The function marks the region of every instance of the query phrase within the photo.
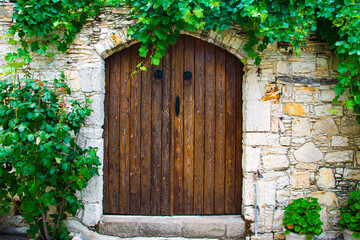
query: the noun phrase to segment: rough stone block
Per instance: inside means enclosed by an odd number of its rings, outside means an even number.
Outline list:
[[[360,169],[344,169],[344,172],[343,176],[344,180],[351,180],[360,181]]]
[[[285,210],[281,208],[277,208],[274,213],[274,220],[272,226],[274,230],[282,230],[283,228],[282,222],[283,220]]]
[[[96,203],[94,204],[85,204],[84,209],[82,216],[82,223],[86,225],[87,226],[95,226],[100,220],[102,216],[102,203]]]
[[[335,106],[334,108],[332,104],[322,104],[324,105],[315,106],[314,111],[315,111],[315,115],[320,117],[331,116],[335,116],[333,115],[339,116],[343,116],[343,108],[340,106]]]
[[[275,208],[276,198],[276,181],[270,181],[264,178],[258,181],[258,192],[257,190],[258,196],[258,204],[260,207],[263,206],[274,206]]]
[[[310,184],[310,173],[308,172],[293,172],[293,174],[291,178],[290,179],[292,187],[292,188],[296,189],[300,189],[309,188]]]
[[[304,107],[300,104],[290,103],[288,103],[283,106],[283,112],[288,115],[291,116],[306,116],[307,114],[307,112]]]
[[[246,146],[244,147],[243,158],[243,167],[244,171],[249,172],[254,172],[258,170],[258,167],[260,162],[261,148],[254,148],[250,146]]]
[[[226,223],[226,237],[228,238],[243,239],[245,236],[245,222],[241,217],[235,216],[227,216],[225,221]]]
[[[224,237],[225,235],[225,222],[215,218],[208,217],[207,219],[202,219],[201,222],[199,221],[194,217],[183,218],[183,236],[189,238],[196,238],[200,237],[207,238],[217,238]]]
[[[271,146],[280,144],[279,143],[279,136],[278,134],[266,133],[246,133],[244,139],[244,144],[247,145],[259,146],[262,145],[269,145]]]
[[[243,204],[246,205],[254,205],[254,176],[251,172],[251,174],[246,174],[243,180]]]
[[[293,121],[292,128],[292,135],[298,137],[302,137],[309,136],[310,134],[310,128],[309,119],[307,118],[298,118]]]
[[[317,191],[319,192],[314,192],[309,195],[311,197],[318,198],[318,200],[319,204],[323,205],[327,207],[339,207],[339,203],[337,195],[333,192],[321,191]]]
[[[99,233],[101,234],[115,236],[126,238],[134,237],[138,237],[140,233],[139,231],[140,227],[139,219],[135,217],[128,217],[110,216],[106,216],[101,222],[99,225]]]
[[[79,76],[81,83],[80,82],[81,90],[84,92],[105,92],[105,73],[104,69],[100,68],[84,68],[79,71]],[[100,66],[104,64],[99,64]]]
[[[359,133],[360,127],[354,119],[344,117],[341,121],[341,133],[351,135],[357,135]]]
[[[288,168],[290,164],[289,161],[288,157],[285,155],[267,155],[263,157],[263,164],[265,169],[270,170],[284,170]]]
[[[316,162],[322,160],[323,156],[323,153],[315,146],[313,142],[310,142],[305,144],[299,148],[294,152],[294,156],[297,161],[302,162],[307,162],[311,163]]]
[[[313,126],[313,130],[315,135],[324,135],[322,134],[329,135],[334,135],[339,133],[338,128],[336,124],[332,118],[328,118],[317,121]]]
[[[342,136],[332,136],[331,141],[331,146],[338,147],[349,146],[349,141],[348,137]]]
[[[249,69],[245,74],[244,79],[246,80],[245,83],[244,100],[253,101],[261,101],[263,96],[262,95],[265,88],[265,85],[261,82],[258,81],[258,79],[257,68],[251,68],[253,69]]]
[[[179,219],[173,219],[170,217],[153,217],[149,218],[142,218],[140,221],[140,235],[146,237],[154,237],[158,236],[165,237],[177,237],[182,235],[182,221]]]
[[[328,77],[329,75],[329,59],[327,58],[319,58],[318,56],[316,63],[316,72],[318,76],[324,77]]]
[[[91,96],[90,99],[92,102],[90,106],[90,109],[94,110],[93,111],[90,116],[90,117],[86,119],[86,124],[89,125],[93,125],[98,127],[102,127],[104,124],[105,115],[104,104],[104,95],[102,94],[95,94]]]
[[[290,66],[288,62],[282,61],[278,61],[276,66],[277,70],[277,73],[281,75],[289,75],[290,71]]]
[[[290,146],[291,144],[291,137],[280,137],[280,145],[285,146]]]
[[[319,188],[322,189],[334,188],[335,186],[335,180],[333,170],[330,168],[320,168],[316,176],[316,183]]]
[[[306,62],[295,62],[291,63],[292,72],[296,74],[300,74],[313,73],[315,72],[316,67],[315,63],[308,61]]]
[[[95,176],[89,180],[87,187],[82,190],[81,193],[81,197],[84,202],[93,203],[102,203],[103,195],[103,180],[102,176]]]
[[[274,100],[274,99],[276,100],[280,98],[280,91],[277,85],[275,84],[268,84],[266,87],[265,94],[263,98],[262,99],[263,101]]]
[[[333,164],[338,164],[351,163],[353,160],[354,154],[353,150],[345,150],[347,151],[342,151],[330,152],[326,153],[325,157],[325,161],[328,163]]]
[[[310,103],[314,103],[318,101],[318,90],[314,88],[308,87],[297,87],[293,90],[295,90],[295,101],[299,103],[299,102]]]
[[[245,124],[245,130],[248,131],[270,131],[270,102],[250,101],[246,101],[245,104],[244,120]]]

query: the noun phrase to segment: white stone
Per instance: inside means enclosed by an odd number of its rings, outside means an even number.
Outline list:
[[[309,195],[311,197],[317,198],[320,205],[323,205],[327,207],[338,207],[339,205],[339,203],[337,195],[333,192],[321,191],[317,191],[319,192],[314,192]]]
[[[254,205],[254,196],[255,198],[254,191],[254,183],[255,185],[254,179],[254,175],[252,174],[248,174],[247,176],[246,174],[243,180],[243,193],[242,191],[243,199],[243,204],[247,206],[248,205]]]
[[[349,141],[348,137],[342,136],[332,136],[331,141],[331,146],[337,147],[348,146],[349,146]]]
[[[313,130],[316,136],[317,135],[324,135],[322,134],[329,135],[334,135],[339,133],[338,128],[336,124],[332,118],[327,118],[317,121],[313,126]]]
[[[274,217],[273,225],[272,226],[274,230],[282,230],[283,226],[282,223],[284,215],[284,209],[278,208],[275,210]]]
[[[305,144],[295,151],[294,154],[295,159],[300,162],[316,162],[322,160],[323,156],[323,153],[315,146],[313,142],[310,142]]]
[[[276,66],[277,68],[277,73],[281,75],[288,75],[290,71],[290,67],[288,62],[280,61],[278,61]]]
[[[291,63],[291,66],[293,73],[298,74],[310,73],[314,73],[316,68],[315,63],[309,61],[307,62],[295,62]]]
[[[265,206],[275,206],[276,200],[276,182],[274,181],[270,181],[264,178],[258,181],[258,187],[257,191],[258,195],[258,203],[259,207]]]
[[[307,118],[298,118],[293,121],[292,128],[292,135],[298,137],[302,137],[311,135],[310,134],[310,128],[309,119]]]
[[[251,68],[253,69],[249,69],[245,74],[244,78],[246,81],[245,80],[244,93],[244,100],[249,101],[261,101],[263,96],[263,94],[265,91],[265,84],[259,81],[259,78],[257,72],[257,68]]]
[[[333,170],[330,168],[320,168],[316,175],[316,180],[317,186],[321,189],[335,188],[335,180]]]
[[[290,146],[291,144],[291,137],[280,137],[280,145],[285,146]]]
[[[320,93],[320,100],[326,102],[332,102],[335,97],[336,97],[336,92],[335,94],[334,90],[330,89],[332,90],[322,90]]]
[[[344,169],[344,171],[343,176],[344,180],[351,180],[360,181],[360,169]]]
[[[325,161],[328,163],[333,164],[339,164],[350,163],[353,161],[354,153],[352,150],[345,150],[347,151],[342,151],[330,152],[326,153],[325,157]]]
[[[270,102],[256,101],[245,101],[245,107],[244,118],[245,130],[248,131],[270,131]]]
[[[295,88],[295,102],[313,103],[316,102],[316,99],[318,95],[315,90],[314,88],[304,87],[299,87]]]
[[[292,143],[297,144],[304,144],[306,141],[306,139],[302,138],[293,138],[292,141]]]
[[[91,116],[86,119],[86,125],[89,126],[95,126],[102,127],[104,124],[104,117],[105,119],[104,112],[104,95],[102,94],[93,94],[95,95],[91,95],[89,99],[92,101],[91,106],[90,104],[90,109],[94,111],[89,115]]]
[[[349,118],[343,118],[341,121],[341,133],[346,134],[352,135],[356,135],[358,134],[360,129],[360,125],[353,119]]]
[[[105,73],[104,69],[100,68],[84,68],[79,71],[80,84],[82,92],[105,92]],[[104,64],[99,64],[100,66]]]
[[[293,189],[300,189],[309,188],[310,186],[310,173],[308,172],[300,172],[294,171],[290,179],[291,184]]]
[[[324,105],[315,106],[314,111],[315,109],[315,115],[320,117],[331,116],[343,116],[343,108],[339,106],[332,107],[334,106],[331,104],[322,104]]]
[[[103,177],[101,176],[95,176],[89,180],[88,183],[87,187],[81,191],[81,197],[84,202],[89,203],[101,203],[103,199]]]
[[[84,207],[85,207],[83,211],[82,218],[81,217],[83,223],[87,226],[94,226],[99,222],[101,218],[103,213],[102,210],[102,203],[96,203],[94,204],[85,204]]]
[[[290,195],[290,190],[286,189],[282,189],[284,190],[277,190],[276,195],[276,199],[277,205],[281,205],[284,206],[288,204],[289,203]]]
[[[266,155],[264,156],[263,157],[263,164],[265,169],[268,170],[284,170],[288,168],[290,164],[287,155]]]
[[[259,146],[260,145],[270,145],[268,146],[278,145],[279,143],[279,136],[278,134],[266,133],[245,133],[244,140],[244,144],[247,145]]]
[[[254,148],[250,146],[246,146],[244,147],[243,158],[243,167],[244,171],[249,172],[255,172],[259,169],[258,168],[260,162],[261,148]]]

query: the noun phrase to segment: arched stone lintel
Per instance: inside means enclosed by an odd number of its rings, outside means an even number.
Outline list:
[[[231,53],[241,60],[247,58],[247,53],[243,49],[244,43],[245,45],[244,37],[238,30],[234,29],[229,29],[231,30],[226,30],[221,33],[217,33],[216,31],[198,31],[193,33],[185,31],[181,31],[181,34],[188,35],[200,39],[204,41],[215,45],[222,48]],[[95,50],[103,60],[114,54],[124,49],[129,47],[134,44],[138,43],[138,41],[130,38],[126,35],[126,29],[124,29],[119,32],[114,32],[110,34],[104,39],[93,45],[94,50]]]

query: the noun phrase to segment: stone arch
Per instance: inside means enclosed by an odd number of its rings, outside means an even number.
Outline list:
[[[181,34],[188,35],[202,40],[209,43],[213,44],[226,50],[241,60],[242,59],[246,58],[247,54],[243,49],[245,43],[243,34],[239,30],[235,29],[230,29],[219,33],[215,31],[198,31],[193,33],[185,31],[182,31]],[[138,43],[138,41],[129,38],[126,34],[126,29],[118,32],[113,32],[107,35],[107,37],[101,40],[97,43],[93,45],[94,50],[96,51],[101,58],[105,59],[110,56],[134,44]]]

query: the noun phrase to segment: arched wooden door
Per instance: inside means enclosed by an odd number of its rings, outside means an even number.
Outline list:
[[[131,75],[140,61],[137,44],[106,59],[106,99],[104,180],[104,214],[176,215],[193,215],[236,214],[241,213],[242,171],[241,161],[242,149],[242,87],[243,65],[237,58],[220,48],[189,36],[181,36],[176,45],[169,47],[166,55],[159,66],[148,67],[148,71]],[[156,70],[162,70],[162,78],[158,79],[154,77]],[[190,80],[183,79],[192,75]]]

